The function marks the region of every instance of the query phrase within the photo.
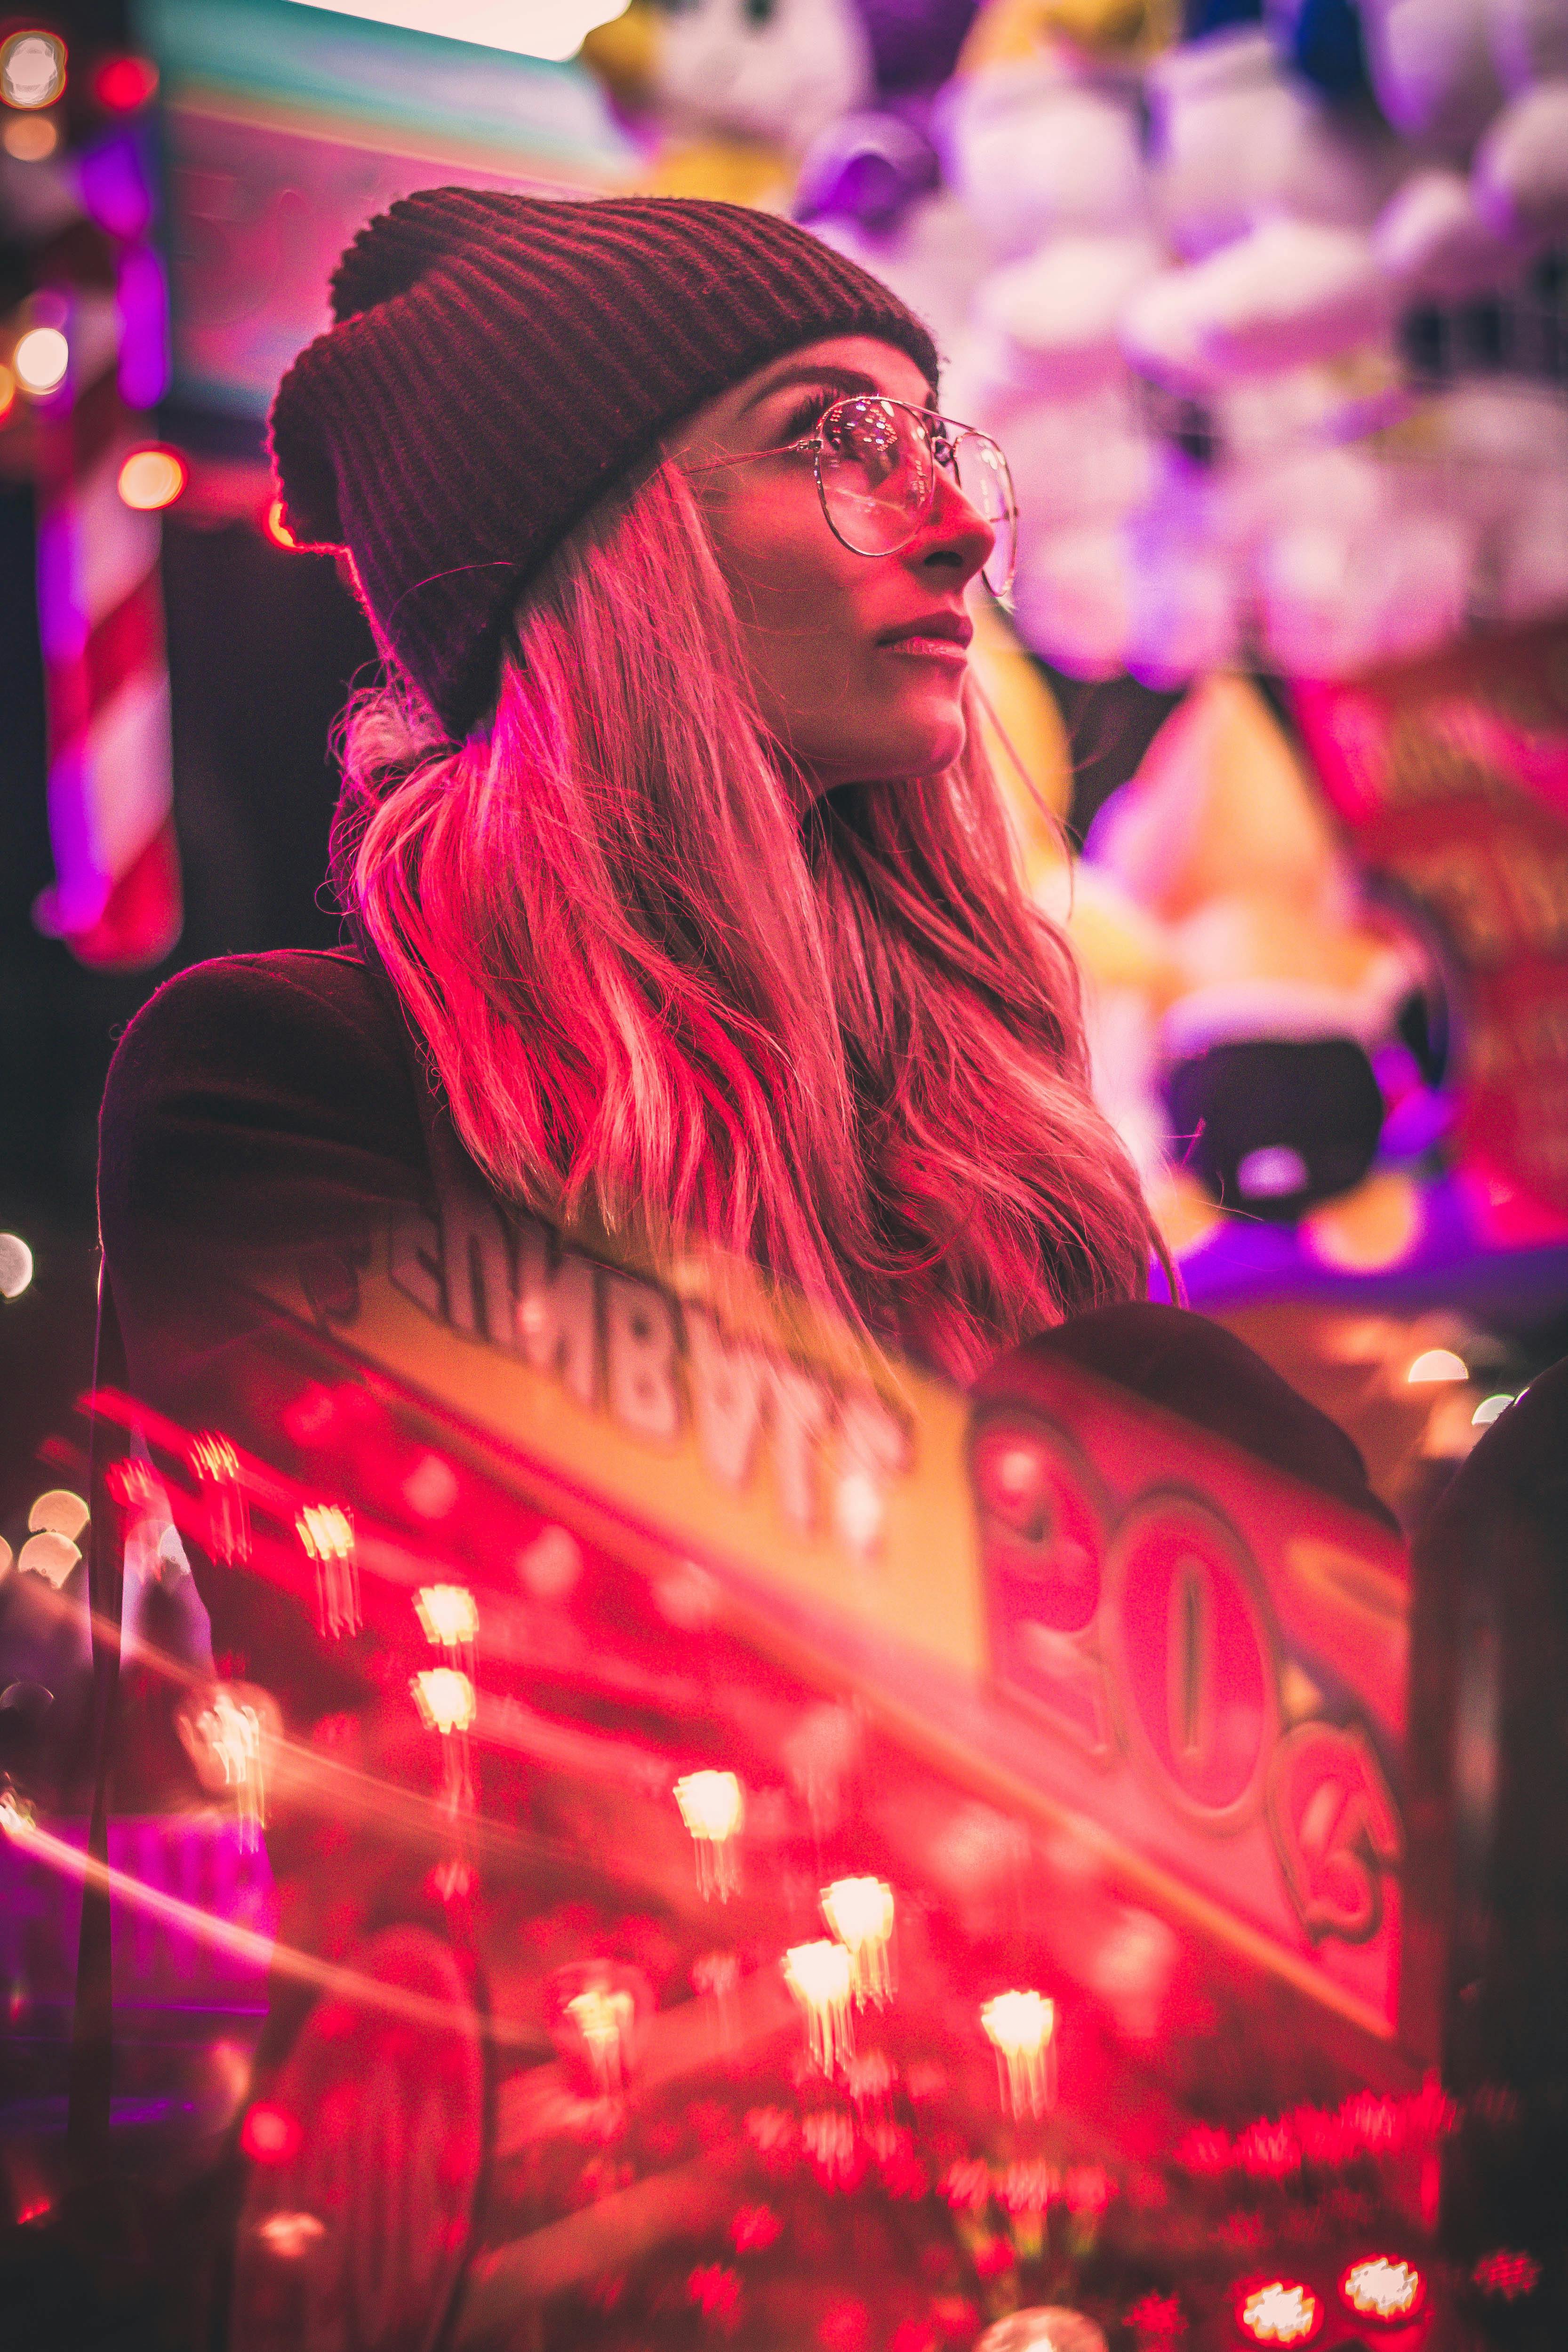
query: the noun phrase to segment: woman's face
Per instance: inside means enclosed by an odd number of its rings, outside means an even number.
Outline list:
[[[964,593],[990,552],[993,532],[940,468],[931,511],[912,540],[895,553],[869,558],[846,549],[828,528],[817,493],[811,454],[786,448],[811,433],[827,405],[849,394],[886,395],[921,408],[931,404],[930,388],[915,362],[894,347],[865,336],[826,339],[771,363],[698,412],[671,439],[668,453],[689,470],[735,606],[763,718],[814,793],[844,782],[925,776],[948,767],[964,749],[963,694],[970,629]]]

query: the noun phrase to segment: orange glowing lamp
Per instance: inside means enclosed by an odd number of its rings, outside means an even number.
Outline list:
[[[414,1605],[427,1639],[436,1645],[454,1649],[473,1644],[478,1630],[478,1610],[474,1594],[466,1588],[450,1584],[439,1584],[419,1590]]]
[[[617,2096],[623,2087],[628,2051],[637,2018],[634,1994],[625,1989],[593,1982],[565,2002],[565,2011],[582,2037],[601,2097]]]
[[[201,1486],[207,1509],[206,1548],[227,1565],[242,1564],[249,1559],[251,1541],[247,1497],[237,1454],[233,1444],[220,1433],[209,1432],[193,1436],[186,1450],[189,1465]]]
[[[474,1684],[467,1675],[450,1667],[425,1669],[411,1678],[410,1687],[424,1725],[444,1736],[468,1731],[475,1718],[477,1702]]]
[[[856,1969],[851,1953],[839,1942],[823,1939],[793,1948],[784,1954],[784,1973],[791,1990],[805,2013],[810,2054],[824,2074],[831,2074],[854,2055],[853,2005]]]
[[[358,1633],[361,1622],[359,1584],[353,1520],[348,1512],[337,1505],[306,1505],[298,1515],[296,1528],[307,1556],[316,1564],[318,1623],[323,1640]]]
[[[880,2007],[892,1994],[890,1948],[895,1915],[893,1890],[879,1878],[868,1876],[837,1879],[822,1893],[821,1906],[826,1923],[852,1958],[854,1975],[854,1997],[859,2004],[870,2000]]]
[[[176,502],[189,480],[189,467],[179,451],[162,445],[150,445],[132,451],[122,461],[118,477],[119,495],[125,505],[134,510],[151,512],[161,510]]]
[[[1303,2283],[1276,2279],[1245,2287],[1237,2295],[1237,2328],[1248,2341],[1262,2347],[1291,2347],[1310,2344],[1322,2326],[1323,2311],[1320,2298]]]
[[[744,1793],[737,1776],[727,1770],[703,1769],[685,1776],[675,1784],[673,1792],[686,1827],[695,1843],[699,1886],[706,1899],[717,1896],[726,1902],[738,1885],[735,1843],[744,1820]]]
[[[1405,2259],[1380,2253],[1352,2263],[1342,2277],[1340,2292],[1346,2307],[1359,2318],[1396,2326],[1413,2318],[1420,2311],[1426,2297],[1426,2282],[1419,2269]]]
[[[980,2022],[997,2053],[1000,2084],[1005,2103],[1012,2115],[1038,2116],[1055,2101],[1055,2002],[1034,1990],[1013,1990],[994,1997],[982,2007]]]

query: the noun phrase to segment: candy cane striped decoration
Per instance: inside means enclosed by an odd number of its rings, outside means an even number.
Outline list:
[[[179,864],[173,822],[169,693],[159,572],[161,525],[157,514],[132,511],[118,495],[119,470],[137,438],[118,383],[119,334],[115,303],[109,294],[79,289],[62,301],[71,363],[60,390],[37,403],[37,593],[49,740],[49,821],[57,878],[35,909],[40,929],[66,940],[80,961],[100,968],[134,969],[161,961],[178,939],[182,918]]]

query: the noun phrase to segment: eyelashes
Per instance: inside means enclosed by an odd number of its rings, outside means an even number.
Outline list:
[[[819,424],[829,409],[845,396],[841,394],[824,390],[807,394],[792,410],[783,428],[787,441],[791,442],[803,437]]]

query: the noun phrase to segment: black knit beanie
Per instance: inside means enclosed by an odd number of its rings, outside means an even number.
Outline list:
[[[928,331],[887,287],[789,221],[726,203],[680,198],[547,199],[447,186],[400,199],[357,235],[331,281],[334,325],[306,348],[283,379],[270,415],[270,444],[288,528],[300,545],[348,547],[380,636],[455,740],[469,730],[494,698],[502,628],[522,589],[603,492],[684,415],[769,361],[823,338],[862,332],[904,350],[935,385],[938,358]]]

